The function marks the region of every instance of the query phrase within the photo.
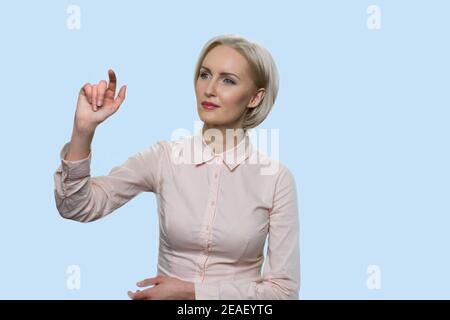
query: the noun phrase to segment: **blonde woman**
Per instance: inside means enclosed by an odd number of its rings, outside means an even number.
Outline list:
[[[142,192],[152,192],[156,195],[160,230],[157,276],[138,282],[140,290],[127,292],[131,299],[298,299],[300,282],[299,227],[295,179],[287,167],[254,149],[250,141],[249,130],[259,125],[268,115],[275,101],[278,90],[278,72],[270,53],[259,45],[237,35],[223,35],[212,38],[204,45],[195,68],[194,81],[198,115],[203,123],[203,128],[191,136],[172,141],[161,141],[135,154],[122,164],[113,168],[106,176],[90,177],[91,143],[97,126],[118,110],[126,96],[126,86],[121,87],[116,97],[116,75],[109,69],[109,83],[103,80],[96,85],[86,84],[80,89],[71,140],[64,145],[60,153],[61,163],[54,175],[56,206],[62,217],[82,222],[90,222],[106,216]],[[276,164],[277,171],[263,175],[261,168]],[[268,243],[266,257],[263,249],[268,235]]]

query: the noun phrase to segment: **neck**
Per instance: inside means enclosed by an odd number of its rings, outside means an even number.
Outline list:
[[[241,128],[224,128],[212,126],[204,125],[202,129],[202,133],[204,140],[211,149],[217,154],[222,153],[237,146],[242,140],[245,136],[245,130]]]

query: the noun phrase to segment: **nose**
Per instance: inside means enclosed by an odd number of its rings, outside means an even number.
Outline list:
[[[207,96],[211,96],[216,95],[216,82],[213,78],[211,81],[209,81],[205,88],[205,95]]]

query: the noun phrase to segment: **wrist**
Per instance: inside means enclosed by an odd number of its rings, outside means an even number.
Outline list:
[[[90,138],[94,136],[95,132],[95,128],[81,128],[75,127],[73,130],[73,136],[83,138]]]
[[[95,132],[97,126],[93,124],[87,124],[75,123],[73,129],[73,133],[79,136],[93,136]]]

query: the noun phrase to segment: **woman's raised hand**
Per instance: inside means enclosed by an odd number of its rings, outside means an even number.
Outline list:
[[[117,96],[115,98],[117,78],[113,70],[109,68],[108,72],[109,78],[109,83],[102,79],[98,84],[91,85],[90,83],[86,83],[81,89],[79,93],[75,117],[75,125],[78,130],[85,131],[94,131],[97,126],[118,110],[125,98],[126,90],[126,85],[121,87]]]

